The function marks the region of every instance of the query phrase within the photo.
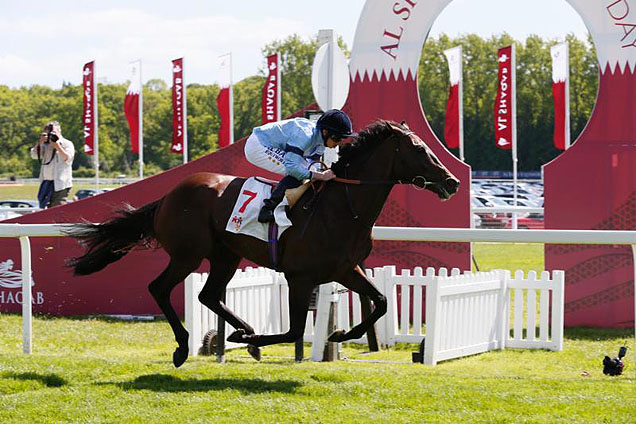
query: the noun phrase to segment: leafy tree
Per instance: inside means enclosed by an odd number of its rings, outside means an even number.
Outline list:
[[[530,36],[523,42],[516,42],[506,33],[485,39],[473,34],[452,38],[444,34],[428,40],[424,46],[418,72],[418,83],[423,110],[434,132],[443,140],[444,115],[449,86],[447,64],[442,51],[459,44],[463,47],[465,157],[473,169],[508,170],[512,168],[510,153],[495,148],[493,115],[497,75],[497,49],[515,42],[517,51],[517,109],[519,170],[536,170],[560,153],[552,146],[553,112],[550,48],[556,41]],[[74,166],[78,175],[94,176],[93,158],[84,153],[81,121],[83,102],[81,86],[65,83],[60,89],[38,86],[11,88],[0,85],[0,136],[4,151],[0,158],[0,176],[37,176],[40,164],[29,157],[29,149],[34,145],[47,121],[58,120],[61,124],[64,136],[75,143],[76,151]],[[137,174],[138,156],[131,152],[129,128],[122,110],[127,84],[108,84],[100,83],[98,87],[100,175]],[[144,87],[144,147],[145,175],[167,169],[182,162],[182,156],[170,152],[172,134],[171,89],[163,80],[149,80]],[[314,102],[311,81],[312,63],[318,46],[316,38],[305,40],[296,35],[264,45],[263,56],[281,52],[282,90],[282,115],[286,116]],[[598,64],[591,40],[581,40],[572,35],[567,35],[570,53],[571,121],[573,140],[583,130],[591,113],[597,93]],[[190,84],[187,88],[189,158],[193,159],[212,152],[218,147],[219,116],[216,101],[219,91],[218,85]],[[261,121],[261,93],[265,78],[265,59],[258,75],[237,82],[234,87],[235,140],[247,136]],[[348,53],[343,41],[339,40],[340,47]]]

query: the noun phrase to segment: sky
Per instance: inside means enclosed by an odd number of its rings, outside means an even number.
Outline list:
[[[177,1],[155,0],[55,0],[0,0],[0,85],[16,87],[38,84],[58,88],[64,83],[81,84],[81,71],[84,63],[96,59],[98,80],[102,82],[121,83],[130,80],[130,62],[142,59],[142,80],[158,78],[170,83],[172,59],[185,57],[185,82],[207,84],[218,82],[219,56],[232,52],[232,74],[235,82],[258,73],[265,63],[261,50],[266,44],[296,34],[307,40],[317,35],[319,29],[333,29],[351,49],[359,16],[366,0],[323,0],[310,2],[301,0],[183,0]],[[532,33],[551,39],[563,39],[566,34],[573,33],[584,40],[587,31],[580,17],[565,0],[453,0],[444,10],[433,25],[429,36],[435,37],[444,32],[452,37],[472,33],[485,37],[506,32],[518,40],[523,40]],[[427,0],[418,0],[418,7],[424,6]],[[394,3],[405,0],[386,0]]]

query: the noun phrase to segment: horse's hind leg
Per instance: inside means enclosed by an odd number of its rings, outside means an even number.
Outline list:
[[[167,319],[175,335],[178,346],[173,355],[173,363],[177,368],[184,363],[188,356],[189,351],[188,346],[188,332],[183,326],[170,301],[170,295],[174,287],[199,266],[201,260],[176,260],[172,258],[167,268],[153,281],[149,284],[149,290],[158,305]]]
[[[228,341],[250,344],[257,347],[280,343],[291,343],[303,336],[311,296],[314,286],[313,281],[293,279],[288,278],[289,292],[289,316],[290,328],[288,332],[280,334],[269,335],[249,334],[242,334],[239,330],[228,337]]]
[[[347,288],[361,295],[365,295],[371,298],[374,304],[375,308],[371,314],[367,318],[347,332],[340,330],[336,331],[329,336],[328,340],[332,342],[341,342],[362,337],[374,323],[386,313],[387,307],[387,301],[385,296],[377,290],[377,289],[367,278],[361,268],[358,266],[338,282]]]
[[[223,247],[214,250],[209,258],[210,264],[210,272],[207,280],[199,295],[199,301],[222,318],[234,328],[244,330],[246,334],[254,334],[254,329],[226,306],[222,300],[223,295],[228,284],[235,272],[239,264],[241,257],[231,252],[227,248]]]

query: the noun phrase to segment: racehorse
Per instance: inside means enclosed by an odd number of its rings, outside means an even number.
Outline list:
[[[282,234],[279,241],[279,270],[284,272],[289,288],[289,332],[271,335],[256,334],[253,328],[230,310],[222,301],[226,287],[243,257],[261,266],[270,266],[267,243],[256,238],[226,231],[226,224],[240,195],[244,178],[213,173],[199,173],[186,178],[162,198],[137,209],[130,207],[102,224],[74,224],[68,232],[87,248],[85,254],[68,262],[77,276],[91,274],[118,260],[135,247],[149,247],[156,243],[170,255],[168,267],[149,285],[149,290],[171,326],[178,346],[173,354],[173,363],[178,368],[188,357],[188,332],[182,325],[170,301],[170,292],[207,258],[210,265],[209,277],[199,295],[199,300],[236,329],[226,340],[259,347],[272,344],[293,342],[303,335],[312,291],[317,285],[333,281],[372,300],[375,308],[362,322],[348,331],[338,330],[329,336],[329,341],[338,342],[360,338],[387,310],[387,300],[366,277],[360,265],[372,250],[371,230],[393,186],[397,184],[413,184],[430,190],[444,200],[449,198],[458,190],[459,182],[438,159],[426,144],[404,124],[380,120],[365,128],[351,144],[340,147],[339,158],[332,168],[338,178],[327,182],[319,189],[307,190],[287,214],[294,225]]]

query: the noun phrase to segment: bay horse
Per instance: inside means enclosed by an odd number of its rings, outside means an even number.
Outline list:
[[[259,347],[272,344],[293,342],[303,335],[312,291],[317,285],[334,281],[373,301],[374,309],[362,322],[348,331],[340,330],[329,335],[329,341],[338,342],[360,338],[387,310],[387,300],[367,278],[359,265],[368,257],[372,249],[371,231],[393,186],[400,183],[417,185],[433,192],[445,201],[458,190],[459,182],[438,159],[426,144],[404,124],[380,120],[365,128],[352,143],[341,147],[338,160],[331,168],[339,178],[325,183],[321,190],[307,190],[287,214],[294,225],[282,234],[279,241],[279,268],[284,274],[289,286],[289,332],[271,335],[256,334],[253,328],[230,310],[222,300],[227,285],[233,276],[242,257],[264,267],[270,267],[267,243],[256,238],[226,231],[226,225],[241,191],[244,178],[214,173],[199,173],[186,178],[162,198],[135,209],[131,207],[101,224],[73,224],[67,232],[86,247],[85,255],[69,260],[75,275],[87,275],[98,271],[121,258],[135,247],[150,247],[155,242],[169,254],[170,261],[166,269],[149,284],[149,290],[172,328],[178,346],[173,354],[173,363],[178,368],[188,357],[188,335],[170,301],[170,292],[207,258],[210,266],[209,276],[199,295],[199,300],[236,329],[226,340]]]

